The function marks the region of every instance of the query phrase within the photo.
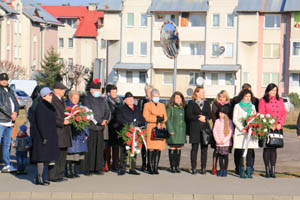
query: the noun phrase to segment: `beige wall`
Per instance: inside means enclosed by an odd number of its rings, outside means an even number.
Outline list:
[[[104,15],[104,26],[99,29],[99,37],[105,40],[120,40],[120,18],[121,20],[120,13],[118,12],[106,12],[105,10]]]
[[[241,13],[238,15],[239,21],[239,41],[244,42],[257,42],[258,40],[258,15],[255,13]]]

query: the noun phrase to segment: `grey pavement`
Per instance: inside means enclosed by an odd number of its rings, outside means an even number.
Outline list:
[[[224,178],[217,177],[210,174],[204,175],[192,175],[188,172],[184,171],[179,174],[172,174],[165,170],[160,170],[160,175],[150,175],[142,172],[140,176],[135,176],[127,174],[121,177],[114,172],[105,173],[103,176],[95,175],[88,177],[83,175],[78,179],[71,179],[65,182],[59,183],[53,183],[49,186],[37,186],[32,183],[35,175],[35,166],[29,166],[29,175],[17,176],[14,174],[0,174],[0,199],[85,199],[117,199],[121,200],[126,199],[158,199],[162,200],[169,199],[173,200],[178,199],[182,200],[189,199],[194,200],[199,199],[249,199],[253,200],[264,199],[300,199],[300,178],[296,175],[291,178],[285,178],[267,179],[260,176],[256,176],[252,179],[247,179],[243,180],[230,173],[228,177]],[[300,143],[295,134],[285,134],[285,148],[278,150],[278,171],[291,174],[300,171]],[[189,155],[190,145],[186,144],[182,154],[182,161],[181,165],[184,169],[190,167]],[[256,157],[255,170],[263,171],[262,150],[260,149],[256,151]],[[168,159],[167,150],[163,152],[160,167],[168,167]],[[229,169],[233,170],[234,168],[232,155],[231,154]],[[208,166],[209,170],[211,167],[211,159],[209,159]],[[208,157],[211,158],[212,151],[210,148]],[[141,163],[139,157],[138,163]]]

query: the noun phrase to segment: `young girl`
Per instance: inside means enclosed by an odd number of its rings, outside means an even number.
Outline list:
[[[220,170],[217,174],[217,176],[221,176],[223,177],[227,176],[228,160],[229,149],[232,144],[231,143],[231,139],[233,132],[233,124],[231,120],[230,120],[228,116],[230,112],[230,107],[227,105],[225,105],[220,108],[219,113],[219,119],[216,120],[214,125],[213,132],[214,138],[216,142],[216,152],[219,158]]]

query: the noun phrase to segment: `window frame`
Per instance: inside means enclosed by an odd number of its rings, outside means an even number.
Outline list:
[[[299,43],[299,47],[300,45],[300,41],[291,41],[291,50],[292,54],[290,54],[294,57],[300,57],[300,47],[299,50],[299,55],[295,55],[294,52],[294,43]]]
[[[264,17],[264,29],[276,29],[276,30],[280,29],[281,23],[281,14],[265,14]],[[270,17],[268,16],[278,17],[279,15],[280,20],[279,27],[266,27],[266,17]],[[276,23],[276,20],[275,21]]]
[[[211,45],[211,49],[210,56],[213,57],[218,57],[219,55],[220,54],[216,55],[213,55],[213,47],[214,45],[218,45],[218,48],[220,48],[220,43],[214,42],[216,43],[212,43]]]
[[[226,28],[233,29],[235,24],[234,23],[234,14],[232,13],[227,13],[226,18]],[[228,20],[230,14],[233,18],[232,19],[232,26],[228,26]]]
[[[174,82],[173,77],[174,79],[173,74],[171,71],[166,71],[164,73],[163,71],[163,76],[162,80],[163,78],[162,82],[164,82],[161,84],[166,85],[173,85],[173,80]],[[171,74],[172,78],[172,79],[171,83],[165,83],[165,78],[166,74]]]
[[[278,43],[263,43],[263,59],[280,59],[280,44]],[[270,45],[270,53],[271,53],[270,57],[266,57],[265,54],[265,45]],[[273,53],[274,49],[274,46],[277,45],[279,46],[279,53],[278,57],[274,57],[274,54],[273,56],[274,52]]]
[[[227,58],[233,58],[234,56],[234,43],[227,43],[225,44],[225,48],[224,57]],[[231,56],[227,56],[226,53],[227,55],[227,48],[228,50],[227,45],[232,45],[231,54]]]
[[[234,78],[234,74],[231,72],[225,72],[225,85],[230,86],[234,85],[235,83]],[[231,75],[231,84],[227,84],[228,79],[227,81],[227,75]]]
[[[211,18],[212,22],[211,24],[212,28],[220,28],[221,21],[221,17],[220,13],[213,13],[212,16],[212,20]],[[219,18],[218,22],[218,26],[215,26],[214,23],[214,17],[216,14]]]
[[[212,72],[211,75],[211,85],[218,86],[219,84],[219,73],[215,72]],[[217,84],[213,84],[213,74],[216,74],[217,76],[217,80],[216,78]]]
[[[70,49],[74,48],[74,42],[73,38],[68,38],[68,48]],[[72,39],[72,47],[70,47],[70,42]]]
[[[201,73],[200,72],[192,71],[190,72],[189,73],[189,86],[195,86],[198,84],[196,82],[198,77],[201,77]],[[192,75],[194,80],[193,79],[193,83],[191,83],[191,75]],[[198,74],[198,76],[195,75]]]
[[[146,57],[148,54],[148,50],[147,52],[148,48],[147,50],[148,46],[147,42],[140,42],[139,49],[139,56]],[[142,54],[141,52],[142,48],[142,44],[146,44],[146,54]]]
[[[128,12],[126,15],[126,27],[128,28],[130,28],[134,27],[134,20],[135,22],[134,17],[134,13],[132,12]],[[131,25],[128,24],[129,21],[127,20],[130,18],[128,18],[131,13],[133,16],[133,24]]]
[[[134,56],[134,42],[127,42],[126,45],[126,56],[129,57]],[[131,43],[132,43],[132,55],[130,54],[128,54],[128,44]]]
[[[267,85],[271,83],[275,83],[273,81],[273,76],[274,74],[278,75],[278,83],[276,83],[274,84],[279,85],[280,81],[280,73],[278,72],[262,72],[262,87],[267,87]],[[266,84],[264,82],[264,76],[265,74],[269,74],[270,76],[268,84]]]
[[[141,28],[147,28],[148,26],[148,18],[147,13],[141,13],[140,16],[140,23],[139,24]],[[146,18],[146,25],[142,25],[142,18],[143,14]]]
[[[60,49],[64,48],[64,38],[60,37],[59,40],[59,48],[62,48]],[[60,45],[61,43],[60,43],[62,40],[62,46]]]
[[[142,84],[146,84],[147,82],[147,73],[144,71],[140,71],[138,72],[139,74],[139,83]],[[145,81],[143,82],[141,82],[141,74],[144,74],[145,77],[144,78]]]
[[[73,58],[68,58],[68,66],[73,66],[74,65],[74,61]],[[72,60],[72,64],[70,64],[70,60]]]
[[[126,82],[128,84],[132,84],[133,82],[133,76],[134,78],[133,73],[133,71],[127,71],[125,72]],[[130,74],[131,74],[131,82],[128,81],[130,77],[127,76]]]

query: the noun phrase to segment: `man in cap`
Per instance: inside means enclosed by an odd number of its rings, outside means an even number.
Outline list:
[[[9,172],[17,170],[12,166],[10,164],[10,148],[12,135],[12,131],[19,111],[19,105],[14,93],[12,89],[8,87],[8,82],[9,78],[7,73],[1,73],[0,76],[0,144],[3,136],[3,144],[2,149],[4,164],[5,164],[2,170],[2,172]]]
[[[89,132],[90,134],[87,140],[88,152],[86,156],[84,161],[85,175],[89,176],[92,173],[99,175],[103,175],[102,168],[104,165],[104,128],[107,124],[110,116],[110,111],[105,98],[101,97],[101,83],[99,79],[95,78],[90,85],[90,91],[84,99],[83,104],[85,106],[92,110],[94,116],[95,122],[91,122],[89,126]]]
[[[117,116],[117,122],[121,125],[120,130],[123,128],[124,124],[131,124],[136,127],[139,127],[144,126],[145,122],[141,111],[139,107],[134,104],[134,98],[131,92],[127,92],[125,95],[124,99],[125,105],[119,107],[118,106],[116,110]],[[120,147],[120,168],[118,174],[119,175],[124,175],[126,171],[126,150],[125,145],[123,140],[123,144]],[[131,159],[131,169],[129,170],[129,174],[137,175],[141,175],[135,170],[136,162],[137,161],[134,161],[136,158],[136,155],[134,159]]]
[[[65,94],[67,88],[61,83],[58,82],[54,84],[53,89],[52,105],[53,105],[56,111],[56,130],[58,138],[59,156],[59,157],[54,166],[49,166],[49,180],[55,182],[60,182],[66,180],[67,180],[64,176],[65,165],[66,165],[67,148],[72,146],[72,136],[71,129],[69,125],[69,121],[65,119],[64,113],[66,105],[65,106],[65,101],[63,98]]]

